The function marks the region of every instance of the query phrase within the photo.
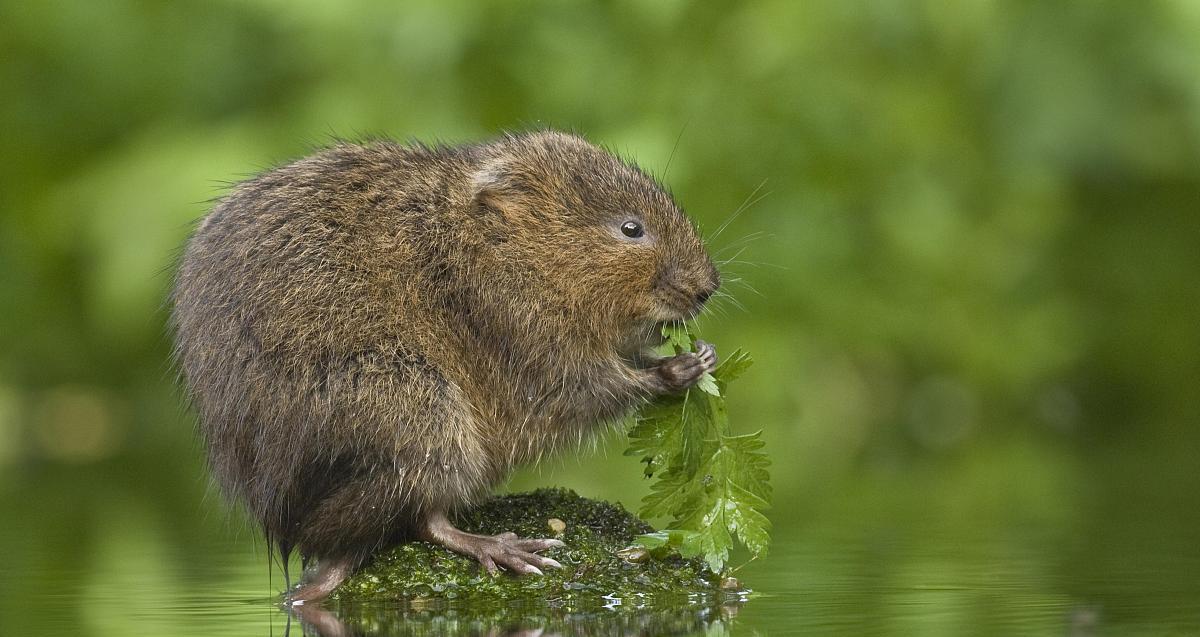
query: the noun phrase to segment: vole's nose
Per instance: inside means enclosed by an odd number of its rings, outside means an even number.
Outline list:
[[[705,302],[709,300],[720,286],[720,276],[714,269],[711,274],[710,280],[697,291],[694,296],[694,303],[696,308],[702,307]]]
[[[707,287],[702,287],[700,291],[696,296],[696,300],[698,305],[702,304],[708,300],[717,290],[721,284],[721,277],[719,271],[710,263],[709,268]]]

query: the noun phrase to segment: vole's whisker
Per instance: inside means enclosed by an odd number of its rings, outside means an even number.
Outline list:
[[[757,198],[754,197],[767,182],[765,178],[750,194],[746,199],[718,228],[711,236],[709,240],[714,240],[721,235],[724,230],[743,212],[759,201],[769,193],[765,193]]]
[[[767,231],[757,231],[748,234],[722,247],[715,253],[715,257],[719,258],[723,254],[730,250],[745,246],[750,243],[758,240],[768,235]]]
[[[705,313],[707,315],[719,316],[723,318],[728,316],[727,310],[725,306],[722,302],[724,299],[715,295],[710,303],[710,304],[706,306]]]
[[[668,174],[670,166],[675,155],[681,140],[691,120],[689,119],[685,122],[678,135],[673,145],[662,173],[664,182]]]
[[[732,263],[738,262],[739,257],[744,253],[748,246],[741,246],[738,250],[732,257],[726,258],[720,258],[716,259],[716,263],[720,266],[726,265]]]
[[[762,297],[764,296],[754,285],[743,279],[739,278],[735,278],[730,281],[731,286],[737,286],[747,290],[757,296]]]
[[[736,307],[743,312],[747,311],[744,305],[735,297],[727,292],[719,291],[715,296],[721,300],[726,301]]]
[[[776,265],[764,262],[758,262],[739,260],[731,260],[729,261],[722,262],[721,266],[730,265],[745,266],[757,268],[762,267],[774,267],[778,268],[782,267]]]
[[[764,261],[751,261],[738,258],[748,247],[744,247],[729,258],[715,261],[719,270],[730,265],[743,265],[753,267],[766,267],[775,268],[781,270],[788,270],[785,266]]]
[[[721,275],[723,283],[722,287],[726,289],[730,287],[741,287],[749,290],[757,295],[761,296],[757,289],[743,277],[734,275],[726,271],[722,271]],[[722,292],[727,291],[723,289]]]

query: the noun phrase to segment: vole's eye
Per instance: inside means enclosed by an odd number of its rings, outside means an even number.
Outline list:
[[[621,226],[621,231],[626,237],[633,238],[640,238],[645,234],[642,226],[638,221],[625,221]]]

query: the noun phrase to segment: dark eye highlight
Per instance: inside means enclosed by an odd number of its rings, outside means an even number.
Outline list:
[[[625,221],[621,226],[621,231],[624,236],[631,238],[640,238],[645,234],[642,226],[638,221]]]

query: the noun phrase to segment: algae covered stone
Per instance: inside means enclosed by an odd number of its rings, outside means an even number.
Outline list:
[[[564,565],[562,569],[550,569],[542,576],[489,575],[474,560],[424,542],[409,542],[379,554],[377,558],[341,585],[334,595],[336,602],[399,600],[418,605],[448,601],[469,602],[471,606],[495,604],[528,603],[561,605],[576,602],[594,602],[611,606],[635,601],[641,605],[652,600],[712,598],[711,602],[728,603],[730,594],[699,560],[670,556],[657,557],[627,552],[635,536],[654,529],[618,505],[586,499],[565,489],[545,489],[532,492],[494,497],[457,515],[455,522],[465,531],[489,535],[512,531],[523,537],[545,537],[552,534],[568,545],[544,552]]]

